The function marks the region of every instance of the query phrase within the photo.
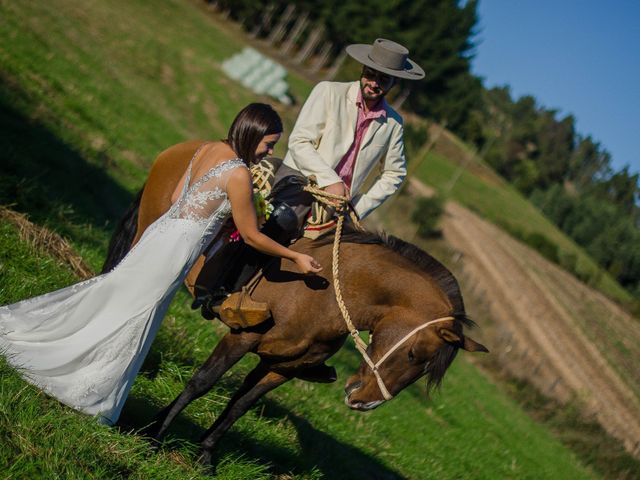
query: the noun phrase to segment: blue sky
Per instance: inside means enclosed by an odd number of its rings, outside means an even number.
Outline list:
[[[480,0],[476,55],[472,65],[474,74],[483,77],[485,87],[510,84],[513,98],[528,94],[537,98],[539,105],[559,110],[561,116],[572,113],[576,119],[576,130],[583,135],[590,135],[612,154],[612,166],[618,171],[628,163],[632,172],[640,172],[640,0],[616,0],[606,1],[584,0]]]

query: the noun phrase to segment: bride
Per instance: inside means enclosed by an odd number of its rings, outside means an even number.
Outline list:
[[[100,422],[113,424],[117,421],[131,387],[174,295],[197,258],[231,215],[245,242],[262,252],[294,261],[303,273],[318,273],[322,268],[312,257],[289,250],[259,232],[253,201],[253,190],[248,165],[271,153],[282,133],[282,120],[269,105],[254,103],[244,108],[233,121],[226,140],[206,143],[195,153],[173,195],[171,208],[147,229],[140,240],[114,269],[107,273],[57,291],[0,308],[0,351],[25,379],[68,406],[88,414],[99,416]]]

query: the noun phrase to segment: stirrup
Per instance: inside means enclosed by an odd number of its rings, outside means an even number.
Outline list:
[[[219,308],[219,315],[221,320],[228,326],[233,329],[239,329],[251,327],[260,324],[269,318],[271,314],[269,307],[267,303],[254,301],[250,296],[247,287],[243,287],[241,291],[230,294],[222,303]]]

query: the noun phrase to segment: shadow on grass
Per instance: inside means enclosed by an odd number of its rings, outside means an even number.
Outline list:
[[[301,469],[310,472],[315,468],[322,472],[324,477],[335,479],[358,479],[367,480],[390,479],[401,479],[405,478],[399,473],[391,469],[375,458],[356,447],[338,440],[318,429],[307,419],[291,412],[280,404],[266,399],[263,416],[278,421],[285,418],[296,428],[299,442],[302,453],[294,463],[286,457],[277,459],[291,470],[295,471]]]
[[[17,105],[24,105],[25,111],[34,109],[23,92],[7,83],[0,74],[0,204],[12,205],[13,209],[28,214],[34,222],[51,224],[64,234],[65,224],[70,219],[75,223],[89,225],[105,230],[107,223],[116,221],[122,214],[134,196],[116,183],[105,171],[110,162],[107,151],[97,155],[95,162],[103,163],[103,167],[88,163],[84,156],[62,141],[44,124],[27,116],[18,109]]]
[[[351,479],[356,478],[365,480],[400,479],[405,478],[372,456],[353,446],[338,440],[314,427],[308,420],[296,414],[274,401],[263,399],[254,408],[264,405],[262,415],[277,423],[284,420],[289,421],[296,429],[302,454],[292,453],[292,449],[284,447],[273,442],[261,442],[252,437],[233,429],[226,433],[214,453],[214,465],[230,454],[234,456],[240,454],[249,461],[269,466],[270,471],[274,476],[294,474],[298,476],[320,471],[323,478],[340,479]],[[128,433],[140,430],[150,423],[153,417],[161,408],[145,398],[130,397],[117,426],[123,432]],[[169,450],[186,448],[192,450],[206,430],[181,413],[171,426],[163,447]]]

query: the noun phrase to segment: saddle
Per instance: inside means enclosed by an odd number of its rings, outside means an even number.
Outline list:
[[[226,244],[207,259],[195,283],[194,290],[196,298],[191,308],[202,307],[202,316],[208,319],[217,317],[232,329],[250,328],[260,324],[271,317],[269,304],[252,300],[251,295],[262,275],[262,269],[274,258],[256,251],[241,240]],[[295,210],[286,203],[289,197],[279,194],[285,191],[301,192],[306,185],[315,185],[315,179],[298,176],[283,176],[273,188],[273,182],[281,160],[269,158],[252,167],[252,178],[255,190],[274,203],[273,210],[268,219],[261,228],[261,232],[281,244],[286,246],[299,237],[315,238],[336,227],[333,209],[312,200],[308,193],[310,207]]]
[[[311,205],[311,209],[305,223],[303,236],[304,238],[315,239],[336,228],[335,209],[317,201],[314,201]]]

